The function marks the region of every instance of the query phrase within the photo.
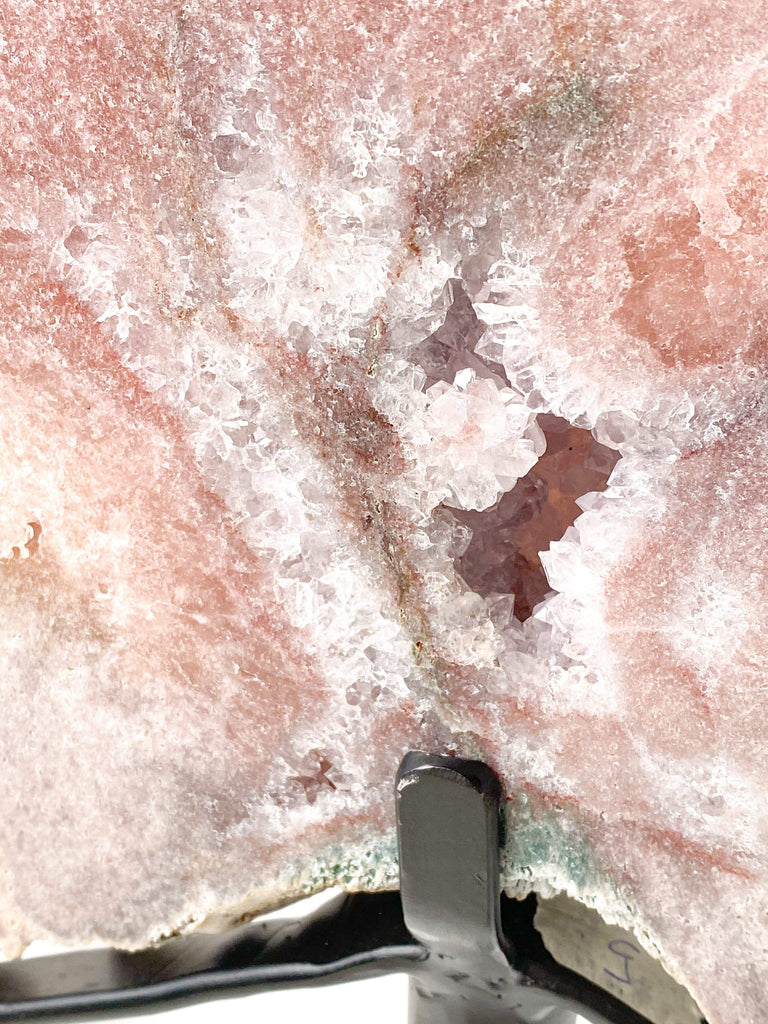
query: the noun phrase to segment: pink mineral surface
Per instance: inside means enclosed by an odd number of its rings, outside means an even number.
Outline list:
[[[768,497],[768,4],[764,1],[570,0],[197,0],[0,0],[0,816],[0,944],[12,956],[35,938],[136,947],[188,928],[221,924],[334,883],[371,889],[397,885],[391,778],[408,748],[482,756],[503,776],[509,823],[503,882],[511,894],[564,890],[629,928],[691,991],[711,1024],[762,1024],[768,996]]]

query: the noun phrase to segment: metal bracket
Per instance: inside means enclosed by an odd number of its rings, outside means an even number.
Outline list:
[[[133,953],[110,950],[91,950],[0,964],[0,1021],[54,1020],[121,1018],[186,1003],[268,989],[329,983],[404,971],[411,976],[410,1024],[574,1024],[584,1019],[595,1024],[650,1024],[647,1020],[597,986],[553,961],[532,924],[536,897],[521,901],[499,898],[500,785],[489,767],[480,762],[411,752],[401,764],[396,784],[401,883],[401,893],[341,895],[309,919],[254,923],[217,936],[193,935],[173,939],[155,948]]]
[[[495,774],[482,762],[413,753],[406,756],[399,769],[397,787],[401,895],[405,922],[411,934],[430,952],[427,960],[411,971],[410,1024],[572,1024],[585,1017],[596,1024],[639,1024],[642,1018],[599,989],[587,992],[584,980],[553,964],[531,924],[509,921],[505,930],[502,914],[499,865],[501,788]]]

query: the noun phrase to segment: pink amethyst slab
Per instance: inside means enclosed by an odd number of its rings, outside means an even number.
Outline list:
[[[690,989],[711,1024],[758,1024],[768,1000],[768,563],[765,559],[768,317],[768,4],[474,0],[118,2],[0,0],[0,816],[0,943],[9,956],[36,938],[136,948],[185,929],[217,926],[332,884],[375,889],[397,885],[391,781],[402,754],[412,748],[484,757],[502,776],[508,800],[504,882],[510,894],[568,892],[630,930]]]

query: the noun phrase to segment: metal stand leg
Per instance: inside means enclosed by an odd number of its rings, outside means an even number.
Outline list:
[[[400,859],[400,882],[404,919],[410,933],[424,945],[429,955],[418,965],[411,966],[410,1024],[587,1024],[607,1024],[607,1018],[562,994],[541,988],[526,971],[515,970],[515,954],[501,929],[499,879],[500,787],[495,775],[484,763],[411,752],[401,764],[396,784]],[[641,1020],[630,1011],[623,1019],[629,1022]],[[526,958],[524,954],[519,959],[522,967]]]
[[[409,753],[399,769],[397,788],[401,894],[405,921],[410,932],[430,950],[430,974],[411,980],[410,1024],[492,1024],[511,1021],[503,993],[518,979],[502,949],[499,915],[499,783],[488,767],[481,763]]]

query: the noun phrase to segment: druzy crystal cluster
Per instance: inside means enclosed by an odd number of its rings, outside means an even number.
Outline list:
[[[768,7],[765,0],[669,3],[658,0],[177,0],[1,0],[0,26],[0,939],[8,956],[38,937],[136,947],[189,928],[216,926],[334,883],[365,888],[396,886],[392,775],[408,748],[482,757],[500,773],[508,800],[504,882],[510,894],[567,892],[631,931],[692,993],[712,1024],[758,1024],[768,1001],[768,548],[768,403]]]

